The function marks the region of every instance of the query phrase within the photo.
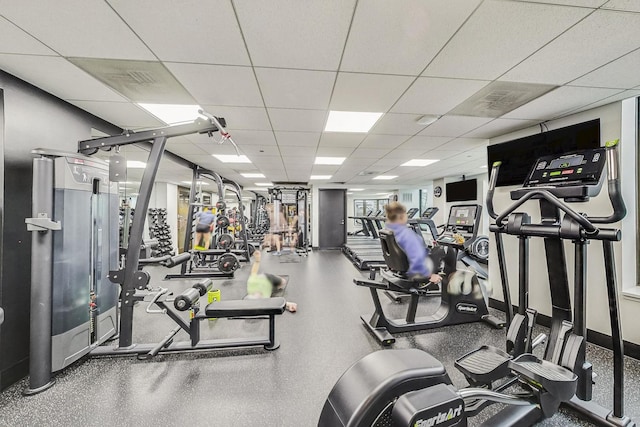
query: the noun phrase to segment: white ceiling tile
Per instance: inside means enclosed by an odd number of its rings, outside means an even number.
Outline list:
[[[537,124],[538,122],[534,120],[506,119],[500,118],[492,121],[464,135],[465,137],[478,138],[491,138],[513,132]]]
[[[573,80],[639,47],[640,31],[640,14],[601,10],[597,10],[592,14],[505,74],[499,80],[539,83],[562,84]],[[607,37],[597,37],[603,34]],[[610,31],[613,27],[617,31]]]
[[[315,132],[321,132],[325,125],[327,115],[327,111],[315,110],[305,110],[283,109],[278,109],[270,108],[268,111],[274,131],[292,131]]]
[[[238,130],[236,130],[231,134],[234,140],[239,146],[248,145],[262,145],[272,147],[271,149],[277,150],[277,146],[273,132],[269,131]],[[214,135],[214,139],[215,137],[218,135]]]
[[[436,136],[445,136],[454,137],[462,135],[491,121],[493,118],[476,117],[468,116],[458,116],[448,115],[440,118],[439,120],[425,128],[419,135]]]
[[[413,81],[414,77],[352,73],[347,73],[341,72],[338,75],[331,100],[330,109],[340,111],[386,112],[393,105],[409,86]]]
[[[444,150],[461,150],[465,151],[470,150],[478,150],[485,149],[488,144],[489,139],[475,138],[456,138],[437,148]]]
[[[263,103],[253,71],[250,67],[225,66],[176,63],[164,63],[173,74],[200,104],[214,105],[263,107]]]
[[[612,88],[629,89],[640,85],[640,77],[638,70],[640,67],[640,50],[636,50],[585,75],[571,82],[571,85]]]
[[[621,101],[626,99],[638,97],[640,96],[640,89],[636,89],[632,90],[627,90],[612,96],[580,108],[575,110],[570,111],[571,114],[609,104],[617,101]]]
[[[133,103],[119,102],[79,101],[69,101],[73,104],[113,124],[126,129],[151,127],[162,127],[166,126],[165,124],[148,113]]]
[[[297,170],[295,169],[301,170],[310,169],[313,164],[314,156],[300,156],[290,155],[285,151],[282,156],[283,161],[288,169]]]
[[[640,12],[640,3],[636,0],[610,0],[604,4],[603,8],[608,9],[620,10],[636,12]]]
[[[492,80],[504,73],[590,13],[590,9],[517,2],[493,1],[485,1],[433,61],[423,74],[428,76],[468,78]]]
[[[177,143],[173,142],[174,137],[168,140],[167,149],[168,151],[172,152],[181,156],[186,155],[200,155],[205,156],[203,155],[209,154],[197,145],[192,143]]]
[[[203,109],[214,116],[225,118],[227,123],[226,128],[229,130],[271,130],[271,126],[265,108],[261,107],[242,107],[220,106],[202,105]]]
[[[366,149],[362,148],[358,148],[350,155],[354,158],[365,158],[380,159],[392,150],[389,149],[372,149],[368,148]]]
[[[149,50],[110,7],[107,3],[101,0],[66,0],[63,8],[56,0],[47,0],[35,2],[26,2],[18,0],[4,0],[2,4],[2,15],[62,55],[72,57],[110,58],[154,60],[155,58]]]
[[[311,172],[311,174],[318,175],[332,175],[338,171],[339,167],[340,166],[324,165],[313,165]]]
[[[207,153],[210,154],[236,155],[237,153],[235,149],[232,144],[228,143],[221,144],[217,144],[213,139],[209,139],[203,143],[196,143],[197,146]],[[247,155],[250,159],[253,157],[244,152],[242,147],[240,147],[240,153]]]
[[[367,136],[367,133],[352,133],[330,132],[324,132],[321,137],[319,147],[358,147]]]
[[[349,169],[354,168],[365,167],[370,165],[374,163],[377,159],[374,157],[363,157],[355,158],[352,156],[348,157],[343,164],[341,169]]]
[[[228,0],[213,0],[205,2],[197,0],[166,1],[150,0],[107,0],[111,5],[144,41],[160,60],[166,61],[237,65],[251,65],[231,4]]]
[[[359,147],[361,148],[388,149],[393,149],[399,146],[408,139],[408,136],[392,135],[368,135]]]
[[[39,41],[4,18],[0,16],[0,53],[30,54],[37,55],[55,55],[57,54]]]
[[[488,81],[420,77],[414,83],[390,111],[401,113],[426,114],[445,114],[489,83]]]
[[[458,156],[461,154],[461,151],[440,149],[433,150],[428,150],[421,154],[421,158],[426,158],[443,160]],[[438,166],[442,164],[440,162],[432,166],[435,168],[437,164]]]
[[[424,129],[426,127],[418,124],[417,121],[422,115],[418,114],[405,114],[385,113],[378,121],[374,127],[370,130],[369,134],[396,135],[404,135],[409,136],[414,135]]]
[[[413,151],[418,154],[423,152],[427,150],[433,149],[441,146],[452,138],[448,137],[440,137],[424,136],[418,135],[411,138],[397,148],[398,150],[409,151]]]
[[[288,146],[305,147],[309,150],[313,149],[314,151],[318,144],[320,138],[321,132],[285,132],[279,131],[275,133],[277,140],[278,145],[281,147]]]
[[[0,54],[0,69],[12,74],[34,85],[63,99],[106,101],[127,101],[125,99],[103,84],[61,57]]]
[[[276,155],[281,152],[276,146],[272,145],[262,145],[258,144],[254,145],[243,144],[241,148],[242,152],[250,157],[258,155],[260,156],[269,155]]]
[[[302,157],[306,158],[310,161],[313,161],[316,149],[313,147],[286,146],[281,146],[280,151],[283,157],[285,156],[296,157]]]
[[[395,166],[399,166],[399,164],[403,163],[408,160],[415,158],[420,158],[420,151],[416,151],[402,150],[396,149],[386,154],[384,158],[389,160],[394,159],[397,161]]]
[[[589,8],[596,8],[601,6],[608,1],[606,0],[514,0],[517,1],[526,1],[530,2],[547,4],[560,5],[575,6]]]
[[[325,157],[347,157],[354,152],[354,147],[342,147],[328,146],[330,147],[320,145],[316,153],[316,156]]]
[[[255,69],[266,107],[313,109],[326,109],[329,104],[331,93],[335,80],[336,73],[327,71],[316,71],[281,69],[264,68]]]
[[[387,2],[376,0],[360,0],[358,4],[341,65],[341,70],[393,74],[418,75],[478,5],[479,0],[406,0],[394,3],[392,7]]]
[[[619,90],[615,89],[592,88],[564,86],[554,90],[507,114],[503,118],[535,119],[540,120],[558,117],[570,111],[603,99],[620,92]]]
[[[327,0],[310,2],[295,0],[235,0],[234,3],[242,30],[254,65],[259,66],[321,70],[337,70],[355,5],[355,0]]]

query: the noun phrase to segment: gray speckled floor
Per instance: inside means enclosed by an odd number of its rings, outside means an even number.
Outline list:
[[[312,426],[316,423],[326,396],[339,376],[354,360],[381,348],[360,323],[359,315],[373,310],[368,290],[354,286],[351,279],[358,273],[341,253],[337,252],[316,252],[296,263],[281,263],[272,254],[264,257],[264,271],[291,276],[285,296],[299,304],[300,311],[295,314],[286,313],[278,319],[278,331],[281,347],[273,353],[261,349],[231,350],[208,353],[160,356],[152,361],[139,361],[134,358],[92,359],[81,361],[58,375],[54,387],[34,397],[22,397],[25,380],[0,394],[0,426],[182,426],[196,423],[207,426]],[[455,385],[464,386],[465,380],[452,365],[455,358],[482,344],[502,346],[504,333],[482,324],[468,324],[397,336],[396,348],[420,348],[432,353],[445,364]],[[607,406],[611,400],[611,352],[589,345],[588,352],[598,376],[594,391],[595,400]],[[248,336],[260,334],[265,330],[265,322],[221,319],[203,325],[203,337]],[[146,314],[142,305],[136,308],[134,334],[137,341],[161,339],[174,325],[164,316]],[[627,414],[640,421],[640,362],[627,359],[626,384]],[[234,280],[216,281],[225,299],[243,297],[249,268],[244,266]],[[564,411],[539,425],[550,426],[589,425]],[[189,281],[171,281],[162,284],[178,292],[186,287]],[[491,408],[471,421],[472,426],[489,415]],[[392,312],[399,310],[384,298],[383,302]],[[164,270],[152,272],[158,280],[166,274]],[[434,301],[425,304],[426,310]]]

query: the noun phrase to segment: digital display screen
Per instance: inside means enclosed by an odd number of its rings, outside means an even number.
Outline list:
[[[474,225],[477,211],[477,206],[455,206],[451,208],[449,219],[447,224],[451,226],[464,227],[471,227]]]

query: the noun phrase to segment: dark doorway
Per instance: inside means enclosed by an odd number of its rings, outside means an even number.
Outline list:
[[[346,242],[346,227],[345,223],[346,215],[346,191],[343,189],[321,189],[319,192],[319,219],[319,249],[340,249]]]

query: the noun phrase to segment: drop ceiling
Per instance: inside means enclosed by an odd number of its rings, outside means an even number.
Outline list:
[[[525,1],[503,0],[406,0],[390,3],[377,0],[211,0],[204,2],[193,0],[80,0],[31,2],[4,0],[0,12],[0,68],[116,125],[133,130],[159,126],[163,123],[136,105],[149,93],[112,84],[100,69],[125,69],[132,64],[146,64],[147,72],[167,83],[153,94],[155,103],[180,103],[191,99],[213,114],[225,117],[234,140],[253,163],[248,165],[223,164],[210,154],[233,154],[232,149],[199,135],[171,140],[167,149],[250,187],[258,180],[241,177],[241,172],[262,172],[266,181],[307,181],[311,174],[332,175],[331,181],[362,185],[373,184],[371,173],[399,175],[390,185],[417,185],[444,175],[481,173],[488,138],[529,127],[543,121],[640,94],[640,8],[637,3],[623,0],[563,0]],[[552,90],[501,115],[473,117],[465,103],[478,98],[484,88],[513,83],[548,85]],[[385,112],[368,134],[324,133],[323,129],[329,110]],[[159,177],[181,181],[189,178],[176,166],[164,161]],[[320,166],[312,164],[316,156],[347,157],[341,166]],[[425,168],[399,166],[412,158],[441,160]],[[427,127],[417,124],[417,118],[433,114],[443,117]],[[124,152],[134,160],[144,160],[145,152],[135,148]]]

